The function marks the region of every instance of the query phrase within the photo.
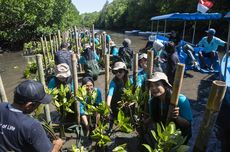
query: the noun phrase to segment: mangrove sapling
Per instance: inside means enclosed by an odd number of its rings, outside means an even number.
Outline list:
[[[81,148],[76,148],[78,147],[74,144],[72,146],[72,152],[87,152],[84,147],[84,146],[79,147]]]
[[[141,87],[134,87],[136,86],[129,84],[131,83],[127,83],[125,88],[123,89],[122,100],[120,103],[120,107],[122,108],[125,107],[125,111],[129,111],[129,114],[131,118],[131,122],[135,124],[135,125],[139,125],[141,118],[144,112],[143,111],[144,107],[144,103],[148,101],[148,92],[141,89]],[[127,109],[129,110],[126,110]]]
[[[105,132],[108,127],[108,123],[104,125],[103,125],[99,120],[98,125],[92,132],[91,138],[95,141],[96,141],[96,146],[102,147],[106,147],[104,146],[109,142],[111,142],[111,140],[109,136],[105,134]]]
[[[67,99],[67,94],[70,94],[70,87],[69,85],[63,86],[65,85],[61,84],[59,90],[58,88],[54,88],[50,93],[52,95],[53,103],[55,106],[61,117],[60,120],[60,135],[61,137],[65,137],[64,123],[67,113],[73,113],[75,112],[71,109],[71,105],[72,105],[74,101],[75,103],[75,99],[72,95],[68,98]]]
[[[37,63],[34,61],[30,62],[29,61],[25,69],[23,74],[24,76],[24,78],[29,79],[29,78],[32,79],[36,78],[37,68]]]
[[[127,144],[123,144],[121,145],[120,145],[116,147],[111,151],[113,152],[128,152],[124,149],[126,149]]]
[[[122,131],[123,132],[129,133],[133,131],[133,128],[130,122],[130,118],[125,116],[123,111],[121,110],[119,110],[117,118],[117,120],[115,120],[116,128],[114,130],[116,131],[118,129]]]
[[[151,147],[151,146],[147,144],[143,144],[144,147],[150,152],[187,152],[189,148],[190,147],[186,145],[182,145],[185,143],[186,139],[186,137],[183,137],[180,130],[175,128],[177,127],[176,126],[174,122],[170,122],[166,127],[161,123],[157,123],[157,132],[156,132],[153,130],[151,130],[151,133],[155,141],[152,141],[153,143],[156,142],[154,145],[155,145],[155,147]]]

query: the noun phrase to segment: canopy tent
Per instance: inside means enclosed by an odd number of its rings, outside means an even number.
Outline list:
[[[184,41],[185,29],[186,25],[186,21],[195,21],[194,26],[192,39],[192,43],[194,43],[195,33],[196,25],[196,21],[200,21],[209,20],[209,27],[207,28],[210,28],[211,20],[217,20],[221,18],[223,16],[219,13],[186,13],[180,13],[176,12],[178,13],[165,14],[165,15],[156,16],[151,18],[151,21],[157,21],[157,31],[158,33],[159,21],[165,21],[164,29],[164,33],[166,33],[166,27],[167,21],[184,21],[183,34],[182,38]],[[151,26],[151,32],[153,28]]]
[[[172,13],[170,14],[163,15],[152,17],[151,20],[154,21],[160,20],[177,21],[189,21],[206,20],[217,20],[221,18],[223,16],[219,13]]]

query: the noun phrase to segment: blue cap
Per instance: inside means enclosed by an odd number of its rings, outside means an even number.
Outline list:
[[[14,93],[14,98],[18,99],[16,101],[21,103],[34,102],[39,102],[45,104],[46,104],[50,103],[52,99],[50,95],[45,93],[44,86],[39,82],[37,82],[33,80],[28,80],[24,81],[17,86]]]
[[[216,31],[215,29],[211,28],[205,32],[208,33],[212,35],[215,35]]]

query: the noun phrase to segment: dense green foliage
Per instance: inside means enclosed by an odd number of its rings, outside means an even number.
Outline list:
[[[56,32],[59,29],[63,30],[68,28],[74,25],[80,25],[80,16],[78,11],[75,7],[70,0],[61,0],[63,1],[55,0],[40,0],[36,1],[32,0],[0,0],[0,10],[1,8],[0,17],[0,41],[2,46],[9,44],[17,46],[16,44],[22,46],[23,42],[27,42],[28,41],[37,39],[41,36]]]
[[[43,35],[47,35],[51,33],[55,33],[59,29],[62,31],[66,30],[74,25],[81,27],[91,27],[94,22],[96,28],[115,30],[121,31],[131,29],[151,30],[151,25],[150,18],[157,15],[175,12],[196,12],[196,9],[198,0],[187,1],[185,0],[114,0],[110,3],[107,1],[104,5],[103,9],[99,12],[87,13],[80,15],[78,11],[72,3],[71,0],[39,0],[35,1],[31,0],[0,0],[0,37],[1,47],[11,47],[9,44],[20,50],[19,46],[22,48],[23,43],[33,40],[38,40],[39,37]],[[214,5],[209,12],[219,12],[224,14],[230,10],[230,0],[214,0]],[[172,28],[183,27],[182,23],[179,22],[174,24],[167,24]],[[227,22],[221,20],[222,24],[223,33],[226,33]],[[193,23],[188,23],[188,30],[192,31]],[[219,21],[212,24],[218,29]],[[198,28],[202,26],[197,24]]]

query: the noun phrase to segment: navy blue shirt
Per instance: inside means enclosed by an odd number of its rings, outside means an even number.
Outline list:
[[[53,146],[40,123],[40,122],[25,114],[21,111],[12,107],[10,104],[6,103],[1,103],[0,106],[0,151],[4,148],[8,151],[12,150],[18,152],[49,152],[52,150]]]

